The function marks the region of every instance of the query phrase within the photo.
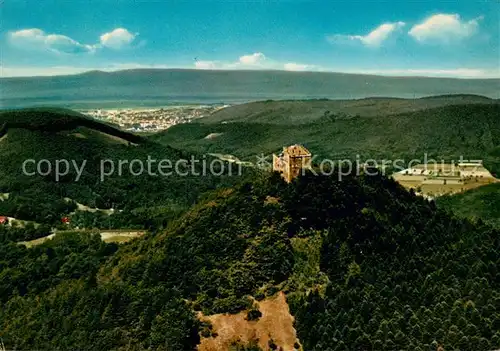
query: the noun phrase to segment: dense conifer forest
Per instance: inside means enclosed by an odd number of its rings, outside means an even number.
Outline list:
[[[487,225],[453,217],[426,200],[406,191],[393,181],[381,176],[351,176],[339,181],[334,177],[306,175],[288,185],[276,174],[263,174],[254,180],[207,194],[195,206],[169,223],[165,229],[150,232],[145,237],[120,246],[102,243],[95,235],[67,234],[31,249],[15,245],[6,233],[2,235],[0,289],[4,307],[0,311],[0,336],[9,349],[49,349],[194,350],[202,337],[211,336],[210,326],[196,319],[196,310],[208,314],[227,312],[232,313],[253,308],[250,295],[258,300],[285,291],[302,349],[307,350],[488,350],[500,347],[499,231]]]

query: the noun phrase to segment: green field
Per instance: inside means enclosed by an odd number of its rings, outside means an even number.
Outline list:
[[[441,207],[450,210],[457,215],[477,221],[479,218],[483,221],[494,225],[500,227],[500,184],[496,183],[467,191],[463,193],[450,196],[444,196],[437,199],[437,204]]]

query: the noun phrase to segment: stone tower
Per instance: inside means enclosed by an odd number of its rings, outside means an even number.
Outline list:
[[[300,174],[302,169],[306,169],[311,168],[311,154],[305,147],[301,145],[296,144],[286,147],[284,147],[282,152],[278,155],[273,154],[273,171],[279,172],[285,180],[285,181],[289,183]]]

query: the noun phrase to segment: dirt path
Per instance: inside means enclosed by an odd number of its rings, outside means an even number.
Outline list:
[[[103,231],[99,234],[101,235],[101,239],[106,242],[126,242],[138,237],[145,235],[145,231]]]
[[[48,240],[51,240],[55,235],[56,234],[51,234],[49,235],[44,237],[29,241],[18,242],[18,244],[23,245],[29,248],[35,246],[39,245],[43,243]]]
[[[143,236],[147,231],[133,230],[126,230],[104,230],[100,232],[101,238],[104,242],[110,243],[111,242],[122,243],[127,242],[135,238]],[[79,231],[88,233],[90,231],[76,230],[65,230],[63,231],[57,231],[51,234],[44,237],[29,241],[20,242],[18,243],[27,246],[25,247],[30,247],[42,244],[42,243],[53,238],[58,234],[62,234],[70,232],[77,232]]]
[[[98,212],[102,212],[108,215],[110,215],[115,212],[114,211],[113,209],[106,209],[92,208],[83,204],[79,203],[75,201],[70,198],[65,198],[63,199],[67,202],[71,202],[72,201],[76,203],[78,212],[79,211],[82,211],[94,213],[100,211]],[[72,215],[74,213],[73,211]]]
[[[254,166],[254,164],[252,162],[244,161],[239,160],[236,156],[228,154],[210,153],[208,155],[219,158],[221,160],[226,162],[230,162],[246,166]]]

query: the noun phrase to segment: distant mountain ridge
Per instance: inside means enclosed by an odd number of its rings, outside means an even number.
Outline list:
[[[272,99],[357,99],[369,97],[383,97],[416,98],[435,95],[460,94],[482,95],[491,98],[499,98],[500,79],[468,79],[417,77],[392,77],[341,73],[317,72],[196,70],[181,69],[135,69],[112,72],[92,71],[76,75],[43,77],[30,77],[2,78],[0,86],[1,105],[3,109],[36,106],[61,106],[75,108],[88,108],[154,106],[163,106],[171,104],[205,103],[236,103]]]

